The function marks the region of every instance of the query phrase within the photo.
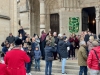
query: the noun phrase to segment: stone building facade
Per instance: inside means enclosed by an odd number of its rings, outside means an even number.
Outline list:
[[[67,33],[65,34],[70,35],[69,28],[69,17],[79,17],[79,30],[77,34],[79,34],[82,30],[82,9],[86,7],[95,7],[96,13],[96,34],[98,35],[100,32],[99,27],[100,21],[99,17],[100,19],[100,0],[17,0],[19,1],[13,0],[0,0],[0,1],[2,4],[0,6],[0,23],[1,27],[0,32],[0,42],[3,41],[4,41],[5,37],[11,32],[15,35],[19,34],[17,32],[17,31],[19,27],[19,24],[22,25],[26,32],[32,36],[35,33],[40,34],[41,31],[44,30],[47,32],[50,30],[50,26],[51,22],[50,17],[51,14],[55,14],[55,13],[59,15],[59,32],[62,33]]]

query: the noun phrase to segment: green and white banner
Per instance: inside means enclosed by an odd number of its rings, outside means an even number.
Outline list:
[[[79,17],[69,17],[69,32],[74,33],[78,33],[79,29]]]

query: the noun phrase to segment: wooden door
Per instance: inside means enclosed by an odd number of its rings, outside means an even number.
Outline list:
[[[86,31],[88,28],[88,13],[86,13],[83,9],[82,14],[82,31]]]
[[[59,33],[59,14],[50,14],[50,24],[51,32],[55,32]]]

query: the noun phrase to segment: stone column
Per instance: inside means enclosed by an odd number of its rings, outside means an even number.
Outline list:
[[[14,35],[17,36],[18,34],[18,26],[19,28],[18,22],[17,9],[17,1],[15,0],[14,1],[13,5],[14,3],[14,20],[13,18],[14,26]]]
[[[95,17],[96,21],[96,34],[98,38],[99,32],[99,14],[100,16],[99,12],[99,10],[100,12],[99,7],[95,7],[96,13],[96,19]]]
[[[45,5],[44,0],[40,0],[40,33],[41,35],[41,31],[44,30],[45,30]]]
[[[12,32],[14,36],[18,35],[18,26],[20,25],[18,25],[17,12],[17,0],[10,0],[10,18],[11,16],[10,25],[10,32]]]

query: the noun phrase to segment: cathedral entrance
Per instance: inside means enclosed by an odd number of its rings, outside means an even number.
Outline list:
[[[50,14],[50,26],[51,32],[55,32],[59,33],[59,14]]]
[[[83,8],[82,11],[82,31],[84,31],[88,30],[92,32],[92,33],[96,33],[96,22],[95,18],[96,18],[95,8],[93,7],[89,7],[87,8]]]

